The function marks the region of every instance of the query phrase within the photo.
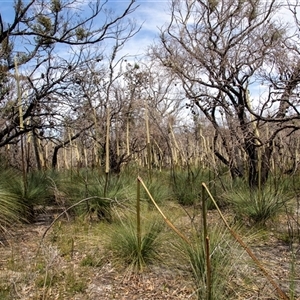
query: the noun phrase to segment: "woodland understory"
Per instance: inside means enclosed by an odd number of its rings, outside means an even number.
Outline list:
[[[57,0],[14,0],[12,7],[3,6],[0,15],[0,299],[7,299],[241,299],[300,299],[300,171],[299,167],[300,39],[299,3],[290,1],[234,0],[170,0],[165,24],[156,31],[156,35],[143,54],[134,57],[126,45],[144,33],[143,7],[148,1],[122,1],[116,9],[109,1]]]

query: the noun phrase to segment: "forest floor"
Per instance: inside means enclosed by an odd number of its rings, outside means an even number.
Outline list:
[[[47,233],[46,237],[42,242],[42,236],[49,227],[49,223],[44,222],[17,226],[14,230],[0,246],[0,299],[65,299],[82,300],[87,299],[94,300],[98,299],[141,300],[151,299],[155,300],[166,299],[197,299],[196,293],[189,266],[182,264],[180,258],[173,254],[169,256],[167,249],[162,260],[140,274],[130,273],[124,269],[116,268],[102,250],[105,242],[105,234],[109,229],[110,225],[84,221],[71,221],[63,220],[57,222]],[[291,245],[287,243],[288,235],[286,220],[283,218],[268,225],[268,229],[259,234],[253,236],[248,243],[249,247],[267,271],[270,276],[291,299],[300,299],[300,253],[299,238],[293,246],[293,257],[291,253]],[[231,295],[228,299],[279,299],[275,289],[249,257],[245,251],[240,251],[245,259],[237,258],[237,262],[235,276],[228,279],[228,285]],[[175,222],[184,232],[188,227],[189,217],[181,217]],[[217,211],[209,211],[209,222],[215,222],[219,219]]]

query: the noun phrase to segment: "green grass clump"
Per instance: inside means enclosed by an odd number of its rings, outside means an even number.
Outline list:
[[[60,278],[53,272],[48,272],[46,277],[44,274],[38,275],[35,281],[36,287],[41,288],[49,288],[55,286],[60,280]]]
[[[42,172],[36,172],[28,173],[26,177],[26,181],[24,183],[24,179],[20,173],[14,170],[7,170],[3,172],[2,171],[0,176],[1,184],[2,188],[13,197],[19,201],[22,205],[22,211],[20,211],[20,217],[25,220],[25,219],[31,223],[34,219],[34,207],[38,205],[42,205],[43,206],[47,204],[49,200],[53,198],[53,194],[49,188],[49,180],[46,174]]]
[[[146,181],[145,184],[146,185],[148,190],[157,203],[158,204],[163,204],[167,201],[171,199],[171,195],[172,193],[169,189],[168,183],[164,182],[162,178],[161,177],[157,177],[157,178],[150,180]],[[142,188],[141,195],[141,199],[145,199],[147,202],[150,208],[154,207],[152,202],[146,191]]]
[[[82,276],[78,276],[74,271],[75,270],[69,270],[65,275],[65,281],[68,293],[71,295],[74,295],[78,293],[84,293],[87,288],[87,279]]]
[[[240,187],[233,190],[227,192],[226,198],[231,205],[236,215],[239,220],[245,220],[252,225],[265,226],[267,221],[273,219],[281,213],[284,207],[285,203],[291,199],[280,190],[275,190],[267,186],[263,189],[249,190],[249,189]]]
[[[141,231],[140,244],[137,234],[136,222],[130,218],[120,222],[112,232],[110,237],[110,241],[108,245],[108,249],[112,255],[112,259],[115,264],[119,266],[123,266],[127,268],[131,271],[141,271],[159,259],[159,254],[158,252],[160,244],[160,235],[164,227],[162,220],[153,219],[143,220]]]
[[[11,299],[12,294],[11,287],[9,284],[0,284],[0,299],[5,300],[7,299]]]
[[[192,171],[176,171],[170,178],[171,182],[171,186],[174,196],[178,203],[185,206],[189,206],[194,204],[199,201],[199,193],[201,190],[201,184],[203,180],[200,171],[190,172]]]
[[[216,226],[211,229],[209,235],[209,245],[210,275],[210,285],[208,288],[207,279],[207,257],[203,237],[197,234],[192,240],[190,244],[181,243],[175,247],[179,247],[178,252],[182,253],[185,259],[189,264],[195,287],[195,291],[198,299],[229,299],[230,289],[228,283],[233,263],[233,259],[237,260],[234,256],[236,255],[237,245],[235,241],[233,241],[230,235],[223,226]],[[209,296],[209,290],[211,291]]]
[[[0,236],[1,238],[1,233],[5,232],[10,226],[20,221],[20,218],[24,209],[24,206],[18,197],[14,194],[8,191],[0,185]]]
[[[130,186],[126,185],[122,177],[112,176],[109,179],[107,188],[105,192],[105,177],[96,173],[95,174],[82,172],[73,174],[72,177],[66,178],[60,183],[61,187],[59,187],[71,204],[74,204],[83,199],[90,198],[91,199],[75,207],[73,211],[74,211],[76,215],[94,216],[99,220],[105,220],[111,222],[112,220],[112,204],[115,202],[124,202],[130,194]]]
[[[80,265],[80,266],[95,267],[101,267],[103,264],[103,259],[101,257],[99,258],[96,253],[93,255],[89,253],[81,260]]]

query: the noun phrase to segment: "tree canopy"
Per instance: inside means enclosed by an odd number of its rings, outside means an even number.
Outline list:
[[[39,140],[44,147],[52,142],[52,167],[57,167],[57,157],[59,149],[71,146],[76,139],[83,147],[88,147],[98,163],[109,148],[112,169],[119,170],[121,164],[138,155],[145,149],[151,134],[152,144],[151,152],[157,163],[165,155],[167,164],[181,161],[188,165],[191,156],[203,157],[196,148],[211,149],[215,157],[229,169],[232,177],[248,178],[250,187],[256,187],[266,182],[270,172],[272,157],[279,157],[285,142],[291,143],[291,149],[297,148],[296,135],[299,128],[299,21],[297,17],[297,5],[276,1],[210,0],[184,1],[174,0],[170,1],[170,20],[160,31],[158,40],[150,45],[146,58],[140,59],[121,55],[121,51],[129,40],[142,28],[133,21],[133,14],[138,12],[138,5],[132,0],[121,10],[113,11],[107,1],[53,0],[49,1],[39,0],[24,1],[16,0],[13,7],[14,15],[0,16],[0,147],[14,144],[18,146],[24,135],[35,140],[36,148]],[[110,128],[110,144],[107,149],[106,127]],[[297,155],[292,154],[293,165],[297,165]],[[290,17],[287,21],[281,17],[288,12]],[[190,113],[181,113],[185,106]],[[37,155],[37,165],[42,165]],[[147,135],[142,129],[145,125]]]
[[[219,1],[181,1],[173,0],[171,4],[171,22],[161,30],[160,43],[152,48],[151,55],[167,68],[171,74],[175,74],[181,81],[192,108],[198,108],[201,112],[211,123],[215,130],[214,154],[224,163],[229,166],[233,176],[244,176],[245,164],[248,165],[249,185],[255,186],[268,180],[269,160],[273,151],[274,141],[279,133],[288,129],[290,133],[299,128],[299,104],[298,91],[299,79],[298,33],[291,30],[286,22],[281,21],[277,14],[283,9],[282,4],[275,0],[269,1],[237,1],[233,0]],[[266,95],[259,95],[255,101],[251,98],[250,91],[259,85],[265,85]],[[217,139],[221,139],[222,151],[217,146]],[[258,170],[263,171],[260,179]],[[263,131],[269,134],[259,134]]]
[[[129,16],[137,7],[133,1],[129,1],[128,5],[119,15],[107,7],[107,1],[94,1],[88,2],[76,0],[53,0],[49,1],[39,0],[24,1],[16,0],[13,7],[14,13],[11,19],[0,14],[0,77],[1,81],[0,92],[1,117],[0,132],[0,146],[17,142],[19,136],[26,132],[38,130],[47,131],[51,136],[51,131],[57,130],[65,124],[74,125],[74,119],[83,117],[76,114],[84,104],[83,97],[82,74],[93,64],[98,64],[96,72],[101,73],[106,68],[103,62],[104,56],[116,55],[116,51],[120,49],[125,42],[136,33],[139,29]]]

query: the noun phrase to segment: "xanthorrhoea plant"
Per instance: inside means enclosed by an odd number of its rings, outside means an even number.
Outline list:
[[[112,259],[116,265],[126,267],[131,271],[136,272],[140,272],[159,259],[159,253],[158,253],[160,242],[160,234],[164,227],[163,222],[156,217],[142,220],[139,236],[137,233],[136,220],[130,217],[126,220],[120,222],[115,229],[111,230],[111,238],[108,247],[109,250],[112,255]]]

